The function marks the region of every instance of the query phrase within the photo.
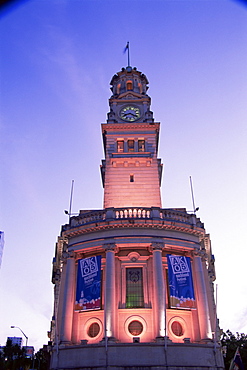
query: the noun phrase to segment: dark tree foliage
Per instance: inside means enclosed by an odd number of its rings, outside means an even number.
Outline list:
[[[31,369],[42,370],[49,370],[50,360],[50,355],[48,349],[49,347],[46,345],[37,352],[32,358],[26,357],[26,353],[25,348],[22,348],[17,345],[13,345],[11,340],[8,340],[6,344],[0,352],[0,370],[27,370]]]
[[[234,334],[229,330],[225,331],[227,332],[223,332],[221,342],[223,349],[225,353],[224,358],[225,365],[225,369],[228,370],[237,348],[239,348],[239,350],[244,367],[245,370],[247,370],[247,335],[242,333],[238,333]]]
[[[25,369],[29,369],[31,364],[31,360],[30,359],[26,357],[26,353],[24,348],[21,348],[17,345],[13,345],[11,340],[7,340],[6,344],[1,353],[0,360],[1,369],[6,370],[14,370]]]
[[[35,355],[34,362],[34,368],[38,370],[49,370],[50,360],[50,355],[46,348],[46,346],[45,346],[39,350]]]

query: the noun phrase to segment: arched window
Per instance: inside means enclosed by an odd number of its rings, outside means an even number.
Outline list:
[[[120,93],[121,83],[118,83],[117,86],[117,94],[119,94]]]
[[[127,80],[129,81],[126,81],[126,89],[128,90],[132,90],[133,88],[133,84],[131,80]]]
[[[140,83],[138,83],[139,90],[142,95],[143,89],[142,84]]]
[[[141,139],[139,139],[138,142],[138,152],[145,152],[145,140]]]
[[[118,140],[117,143],[117,152],[119,153],[124,152],[124,141],[122,140]]]
[[[128,152],[134,152],[134,140],[128,140]]]

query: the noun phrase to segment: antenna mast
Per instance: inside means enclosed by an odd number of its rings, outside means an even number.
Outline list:
[[[196,208],[195,205],[194,197],[193,188],[192,182],[192,178],[190,175],[190,181],[191,193],[192,199],[193,211],[195,215],[196,211],[198,211],[199,208]]]
[[[73,192],[74,184],[74,180],[72,180],[71,189],[70,199],[69,210],[68,217],[69,215],[69,222],[70,220],[71,212],[72,208],[72,204]]]

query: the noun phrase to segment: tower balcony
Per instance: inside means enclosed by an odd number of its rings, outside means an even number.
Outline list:
[[[124,207],[120,208],[108,208],[100,210],[81,210],[79,214],[70,218],[69,224],[63,225],[62,228],[62,232],[64,236],[73,236],[97,231],[98,230],[113,228],[146,228],[144,227],[152,228],[176,230],[193,234],[200,235],[205,234],[204,225],[194,213],[188,213],[185,208],[177,209],[165,209],[157,207],[152,207],[148,208],[144,207]]]

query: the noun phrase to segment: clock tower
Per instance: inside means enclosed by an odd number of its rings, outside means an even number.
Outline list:
[[[148,86],[148,81],[145,75],[134,68],[128,66],[113,76],[111,83],[112,95],[109,100],[110,111],[108,115],[107,123],[102,124],[102,130],[105,154],[105,160],[102,161],[101,171],[104,190],[104,208],[115,207],[161,207],[160,187],[162,172],[162,167],[161,160],[157,158],[160,123],[154,122],[153,113],[150,109],[151,99],[147,94]]]
[[[110,109],[106,122],[101,125],[103,137],[105,157],[101,165],[101,173],[104,190],[104,204],[102,209],[80,210],[77,216],[70,215],[69,223],[62,226],[61,233],[56,244],[52,278],[54,285],[54,314],[52,318],[50,337],[52,370],[182,370],[224,370],[224,365],[219,340],[220,332],[216,318],[216,309],[214,301],[214,289],[215,271],[210,239],[202,223],[195,213],[188,212],[183,208],[164,209],[161,205],[160,186],[162,174],[161,160],[157,156],[160,124],[155,122],[150,108],[151,100],[147,93],[148,83],[146,76],[135,68],[128,66],[113,76],[110,83],[112,94],[109,100]]]

